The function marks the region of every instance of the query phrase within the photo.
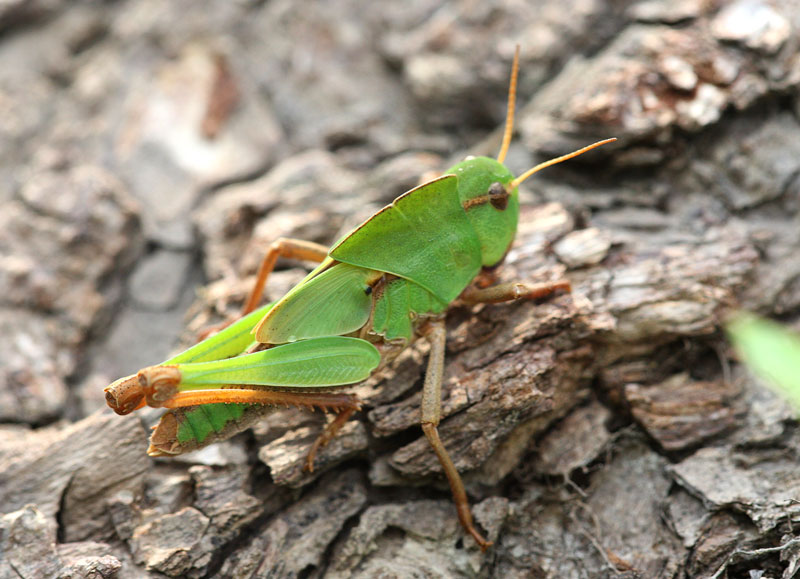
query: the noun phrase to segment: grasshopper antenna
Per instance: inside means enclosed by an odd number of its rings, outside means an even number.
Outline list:
[[[517,43],[512,66],[512,71],[509,89],[506,120],[503,138],[501,148],[497,158],[498,162],[503,163],[509,148],[512,137],[514,120],[516,94],[520,47]]]
[[[512,190],[532,175],[543,169],[562,162],[571,159],[598,147],[616,141],[616,138],[609,138],[594,143],[565,155],[541,163],[530,169],[512,181],[508,186],[508,191]]]

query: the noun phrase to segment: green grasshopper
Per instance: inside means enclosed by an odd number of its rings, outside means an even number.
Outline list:
[[[127,414],[145,405],[170,409],[154,429],[148,454],[155,456],[180,454],[232,436],[252,420],[264,406],[282,404],[334,410],[337,416],[310,447],[305,468],[312,470],[316,451],[327,443],[361,405],[355,396],[334,391],[342,386],[360,383],[419,336],[431,344],[421,403],[421,426],[447,477],[461,524],[483,551],[491,545],[474,526],[464,485],[438,434],[446,335],[444,319],[449,305],[456,300],[466,304],[491,303],[546,296],[558,290],[570,290],[568,281],[537,285],[506,283],[485,287],[493,268],[502,262],[515,237],[519,212],[518,185],[537,171],[614,140],[608,139],[538,165],[516,178],[503,164],[512,136],[519,53],[517,49],[513,63],[504,136],[497,160],[485,157],[468,158],[447,170],[444,175],[406,192],[329,248],[305,241],[282,238],[273,243],[261,262],[256,283],[244,306],[241,319],[174,358],[121,379],[106,388],[107,404],[119,414]],[[278,301],[257,309],[267,280],[279,256],[319,262],[319,266]]]

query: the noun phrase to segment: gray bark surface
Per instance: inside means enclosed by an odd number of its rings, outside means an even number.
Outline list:
[[[775,317],[800,330],[800,4],[795,0],[454,2],[379,3],[213,2],[126,0],[111,3],[9,0],[0,4],[0,540],[0,578],[277,577],[767,577],[789,579],[800,569],[800,431],[795,411],[740,366],[722,331],[727,315],[740,308]],[[522,46],[517,134],[507,160],[516,175],[542,160],[613,135],[619,142],[537,175],[523,185],[519,234],[498,275],[501,282],[570,279],[573,291],[544,301],[450,308],[440,434],[467,486],[476,520],[496,544],[483,555],[459,527],[445,479],[417,423],[427,345],[418,340],[389,367],[353,389],[365,407],[318,456],[313,475],[301,470],[309,447],[329,417],[297,409],[273,409],[232,440],[171,460],[147,458],[147,434],[159,410],[119,418],[105,406],[102,389],[114,379],[166,359],[206,326],[238,311],[264,250],[280,235],[329,244],[401,193],[467,154],[497,154],[514,45]],[[266,291],[274,300],[303,277],[305,264],[282,260]]]

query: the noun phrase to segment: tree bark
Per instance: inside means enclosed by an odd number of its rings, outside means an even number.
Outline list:
[[[400,8],[340,0],[309,9],[286,0],[263,3],[210,2],[203,10],[171,2],[156,12],[143,0],[101,5],[13,1],[0,8],[0,53],[10,65],[0,75],[0,127],[9,155],[0,157],[3,211],[0,222],[0,481],[0,577],[452,577],[683,577],[794,576],[800,564],[796,413],[738,363],[722,331],[727,315],[742,307],[800,327],[799,139],[798,110],[800,5],[755,0],[604,3],[585,0],[480,6],[424,1]],[[187,344],[199,329],[238,310],[263,251],[281,235],[329,244],[398,195],[467,153],[496,155],[501,121],[513,45],[522,48],[517,136],[508,159],[514,173],[600,138],[617,136],[617,143],[538,175],[523,185],[519,231],[497,282],[570,280],[573,291],[544,300],[473,306],[457,303],[449,310],[440,435],[464,479],[477,522],[495,545],[483,555],[460,528],[438,461],[419,428],[421,387],[428,348],[423,339],[411,345],[390,366],[354,388],[365,406],[317,456],[313,474],[302,469],[309,446],[331,417],[298,409],[273,409],[239,437],[173,460],[147,458],[147,429],[161,413],[151,410],[117,418],[103,404],[102,388],[114,379],[167,358],[180,333]],[[268,285],[266,300],[279,297],[306,274],[299,263],[282,260]]]

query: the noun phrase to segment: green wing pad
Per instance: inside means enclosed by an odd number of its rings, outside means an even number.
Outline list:
[[[388,283],[376,301],[373,316],[373,331],[384,336],[388,340],[403,338],[410,341],[413,336],[413,319],[419,315],[442,313],[447,308],[447,304],[420,286],[402,278],[397,278]]]
[[[481,257],[479,241],[460,203],[458,195],[458,179],[453,175],[446,175],[418,187],[402,195],[336,244],[329,255],[338,261],[390,273],[417,283],[447,303],[455,299],[481,269]]]
[[[193,441],[201,445],[211,433],[219,433],[230,423],[239,420],[250,404],[229,403],[217,403],[194,407],[183,413],[177,432],[177,441],[183,445]]]
[[[280,344],[311,338],[342,335],[358,330],[368,322],[372,303],[370,281],[375,278],[376,272],[360,267],[339,263],[300,283],[276,303],[255,329],[256,340],[263,343]]]
[[[181,374],[180,391],[187,391],[212,388],[227,384],[236,385],[254,385],[284,387],[329,387],[357,383],[367,378],[380,362],[380,355],[376,347],[364,340],[349,337],[333,336],[305,340],[278,346],[262,351],[217,361],[176,365]]]

